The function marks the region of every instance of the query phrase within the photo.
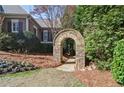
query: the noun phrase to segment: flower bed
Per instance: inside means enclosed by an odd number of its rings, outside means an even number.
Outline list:
[[[0,74],[13,73],[27,71],[36,69],[38,68],[33,65],[29,63],[25,62],[18,62],[14,61],[2,60],[0,58]]]

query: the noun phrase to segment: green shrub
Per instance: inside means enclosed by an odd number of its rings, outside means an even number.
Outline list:
[[[33,32],[29,31],[25,31],[24,34],[24,35],[26,38],[25,45],[25,49],[29,52],[40,52],[41,45],[40,41]]]
[[[36,52],[34,53],[39,52],[40,52],[40,49],[41,45],[39,40],[35,35],[33,32],[28,31],[24,31],[24,33],[7,33],[1,32],[0,35],[0,50],[15,52],[22,53],[31,53]]]
[[[109,62],[103,61],[99,61],[99,59],[96,63],[98,69],[103,70],[110,70],[111,66],[111,63]]]
[[[79,30],[82,34],[84,36],[85,42],[86,53],[86,57],[92,61],[97,63],[97,65],[98,65],[104,69],[107,69],[109,68],[112,62],[113,57],[113,53],[115,45],[115,42],[120,40],[123,39],[124,33],[124,10],[124,6],[86,6],[82,5],[84,6],[78,6],[75,13],[75,19],[74,23],[75,29]],[[108,65],[107,68],[106,67],[107,66],[103,66],[104,62],[107,62],[104,64]]]
[[[7,51],[13,49],[14,45],[13,47],[14,43],[15,45],[14,38],[13,39],[10,35],[6,33],[0,32],[0,50],[2,50],[6,51],[7,49]]]
[[[114,52],[112,66],[112,70],[113,78],[119,83],[124,85],[124,39],[121,40],[117,42],[117,46],[115,47]]]
[[[41,43],[41,45],[40,49],[41,53],[52,53],[53,51],[53,47],[52,43]]]
[[[92,31],[88,31],[84,32],[85,40],[86,43],[85,46],[86,57],[93,62],[96,62],[99,69],[99,67],[103,67],[100,69],[104,69],[108,70],[111,68],[109,68],[111,64],[113,57],[113,51],[115,46],[115,42],[119,40],[121,38],[122,38],[121,34],[111,34],[114,36],[112,37],[110,33],[109,35],[109,31],[106,31],[98,29],[94,29],[94,31],[92,28]],[[104,63],[107,66],[103,66]]]
[[[11,34],[12,38],[14,38],[16,42],[16,49],[15,47],[14,51],[21,53],[19,52],[24,53],[29,53],[38,52],[39,51],[40,43],[39,39],[37,38],[33,32],[29,31],[25,31],[22,33],[16,33],[18,34],[15,33]]]
[[[36,38],[35,34],[33,32],[29,31],[25,31],[24,30],[23,35],[28,39]]]

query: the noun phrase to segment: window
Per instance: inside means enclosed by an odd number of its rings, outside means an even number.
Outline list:
[[[52,32],[47,30],[43,30],[45,31],[41,32],[41,41],[45,43],[52,43]]]
[[[12,27],[12,32],[17,33],[15,32],[19,32],[19,20],[15,19],[13,19],[11,20],[12,24],[11,27],[12,25],[11,29]]]
[[[48,30],[44,30],[43,33],[43,42],[48,42]]]

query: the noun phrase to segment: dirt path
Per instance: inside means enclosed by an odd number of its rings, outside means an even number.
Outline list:
[[[58,70],[69,72],[74,72],[75,70],[74,66],[75,68],[75,66],[75,63],[71,64],[64,64],[55,68]]]
[[[61,87],[59,86],[63,87],[62,86],[66,87],[79,86],[83,86],[79,81],[79,80],[74,77],[73,74],[74,73],[65,72],[57,70],[54,68],[51,68],[47,69],[42,69],[30,72],[31,73],[27,72],[23,72],[11,75],[0,76],[0,86],[4,87],[8,86],[15,87],[41,87],[39,86],[44,87],[49,87],[47,86],[51,87],[49,86],[56,87],[54,86],[58,87],[56,86]]]

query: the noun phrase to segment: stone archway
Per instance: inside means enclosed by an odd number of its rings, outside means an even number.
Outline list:
[[[62,30],[55,35],[53,42],[53,55],[56,61],[61,62],[62,60],[62,54],[63,56],[62,50],[63,52],[62,47],[62,43],[66,38],[70,38],[74,40],[75,41],[76,49],[75,48],[76,54],[76,60],[75,69],[78,70],[79,70],[85,66],[85,47],[84,40],[81,34],[79,34],[81,33],[73,29],[65,29],[63,30]]]

